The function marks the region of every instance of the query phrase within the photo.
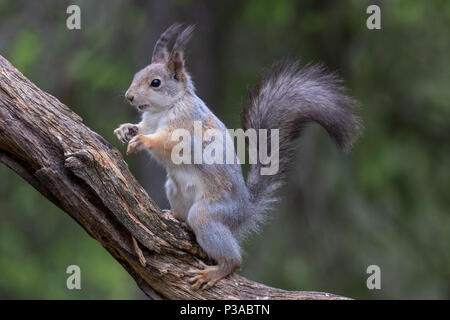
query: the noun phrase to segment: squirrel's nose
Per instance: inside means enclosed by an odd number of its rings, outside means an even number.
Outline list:
[[[131,103],[134,99],[134,96],[130,94],[126,94],[126,99],[128,99]]]

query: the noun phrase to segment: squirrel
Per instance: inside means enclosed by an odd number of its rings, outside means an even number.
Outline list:
[[[227,135],[227,128],[196,94],[193,82],[185,66],[184,49],[192,34],[194,27],[174,24],[161,34],[155,45],[150,65],[136,73],[125,95],[130,104],[143,113],[140,124],[122,124],[113,132],[123,144],[128,142],[127,154],[147,150],[156,161],[163,165],[167,171],[166,194],[170,204],[169,217],[185,223],[194,231],[198,243],[217,264],[187,271],[188,281],[194,289],[204,289],[212,287],[217,281],[232,273],[241,266],[241,249],[239,243],[249,232],[255,231],[264,220],[265,214],[277,200],[276,192],[281,186],[294,159],[296,141],[304,124],[311,121],[320,124],[342,150],[348,150],[357,138],[360,127],[360,119],[351,111],[358,103],[347,95],[341,80],[334,74],[327,73],[322,66],[309,64],[301,68],[298,62],[288,60],[275,63],[265,74],[249,94],[249,102],[245,105],[242,113],[243,129],[279,129],[279,172],[273,175],[261,175],[260,170],[263,164],[259,162],[252,164],[245,183],[240,164],[173,164],[171,153],[177,141],[172,141],[171,134],[175,129],[182,128],[193,133],[193,121],[200,121],[204,128],[214,128]],[[172,50],[167,49],[172,42]]]

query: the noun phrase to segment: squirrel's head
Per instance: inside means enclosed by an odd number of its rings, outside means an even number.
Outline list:
[[[194,28],[193,26],[189,26],[181,31],[181,24],[174,24],[163,33],[158,40],[155,46],[152,58],[151,64],[136,73],[130,86],[125,95],[127,100],[141,111],[145,111],[156,112],[171,108],[185,93],[193,89],[190,77],[185,68],[184,57],[184,48],[190,37]],[[169,54],[168,45],[175,38],[173,48]]]

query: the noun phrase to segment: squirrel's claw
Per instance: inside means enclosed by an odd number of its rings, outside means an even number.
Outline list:
[[[122,124],[119,128],[115,129],[113,133],[114,133],[119,140],[121,142],[125,144],[138,134],[138,128],[136,125],[130,124]]]
[[[145,147],[144,143],[142,141],[142,135],[141,135],[134,137],[128,144],[127,150],[126,154],[128,155],[132,153],[136,153],[143,150]]]
[[[189,269],[186,273],[193,276],[187,279],[187,282],[191,284],[193,289],[197,290],[201,288],[203,290],[210,288],[219,280],[225,276],[225,274],[222,274],[218,266],[208,266],[201,262],[201,264],[205,266],[204,269]]]
[[[208,281],[204,275],[197,275],[188,279],[187,278],[187,282],[191,284],[193,289],[197,290],[201,288],[204,283],[205,285],[202,289],[204,289]]]

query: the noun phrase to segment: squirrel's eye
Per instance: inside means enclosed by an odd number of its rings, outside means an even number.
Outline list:
[[[150,85],[152,86],[150,87],[159,87],[161,83],[162,82],[158,79],[154,79],[154,81],[153,79]]]

